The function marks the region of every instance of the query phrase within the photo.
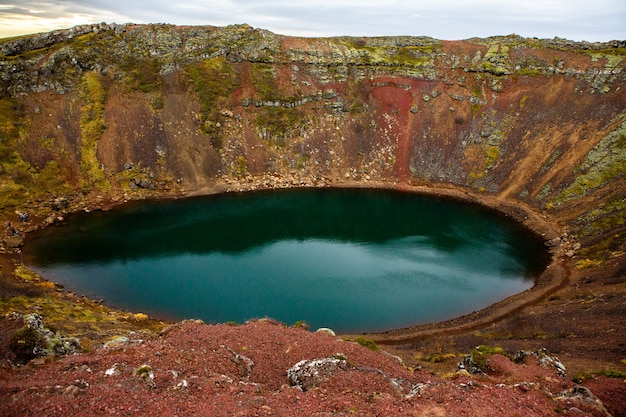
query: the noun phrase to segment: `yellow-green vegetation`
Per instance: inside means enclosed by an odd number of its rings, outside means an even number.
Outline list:
[[[38,171],[29,164],[23,160],[18,150],[28,136],[29,124],[28,119],[24,116],[23,106],[18,100],[7,97],[3,97],[0,101],[0,210],[8,209],[23,205],[37,195],[52,193],[63,192],[67,190],[63,174],[57,162],[50,161]],[[55,144],[53,138],[41,138],[38,143],[43,149],[55,151]]]
[[[310,324],[305,321],[301,320],[296,322],[295,322],[293,326],[291,327],[296,328],[300,328],[308,331],[309,329],[310,331]]]
[[[21,328],[11,335],[9,343],[9,349],[15,356],[16,363],[26,363],[37,356],[39,352],[45,350],[46,346],[46,340],[42,333],[31,327],[26,325]]]
[[[116,180],[123,191],[128,192],[132,190],[134,192],[146,192],[149,190],[139,189],[133,189],[130,185],[136,182],[134,181],[150,180],[150,170],[142,168],[140,164],[136,164],[132,169],[126,169],[115,174]]]
[[[104,111],[107,92],[102,75],[96,72],[87,72],[84,76],[80,88],[81,97],[86,104],[81,107],[81,118],[80,122],[82,143],[81,150],[81,156],[82,186],[84,190],[89,191],[93,190],[106,191],[110,190],[110,184],[106,178],[104,170],[97,157],[97,150],[98,142],[105,128],[104,117]]]
[[[592,51],[586,52],[591,55],[592,61],[593,63],[602,59],[606,59],[605,68],[609,70],[613,70],[623,61],[626,56],[626,48],[616,48],[610,49],[590,52]]]
[[[160,65],[158,58],[152,58],[150,59],[129,59],[121,67],[127,74],[126,82],[129,87],[146,93],[157,91],[161,85],[161,80],[159,75]]]
[[[159,58],[144,58],[134,59],[130,58],[119,67],[127,73],[125,80],[126,84],[131,90],[137,90],[147,94],[153,94],[152,106],[156,109],[161,109],[163,106],[163,99],[160,93],[162,82],[160,75],[161,64]]]
[[[470,353],[471,361],[480,371],[485,372],[489,369],[488,362],[489,359],[492,355],[497,354],[503,355],[511,358],[511,355],[506,352],[505,350],[500,347],[497,347],[485,345],[480,345],[473,349]]]
[[[528,95],[524,95],[520,100],[519,107],[520,105],[520,109],[524,107],[529,96]]]
[[[554,199],[546,204],[546,208],[553,209],[591,193],[623,177],[626,172],[626,115],[622,115],[619,126],[606,135],[587,155],[584,161],[575,171],[576,176],[573,182]],[[572,232],[579,237],[603,235],[602,239],[582,249],[579,253],[581,260],[577,262],[576,267],[580,269],[600,265],[602,261],[622,252],[626,248],[623,229],[626,223],[626,203],[622,194],[613,197],[582,215],[577,220],[577,224],[581,225],[579,230]]]
[[[602,264],[602,261],[598,260],[594,260],[586,258],[584,259],[578,260],[575,265],[576,269],[581,269],[590,268],[598,266]]]
[[[0,180],[0,209],[3,209],[16,206],[27,197],[27,188],[25,187],[30,179],[29,167],[21,158],[16,148],[22,123],[21,119],[22,115],[21,107],[17,101],[7,97],[3,97],[0,101]]]
[[[488,169],[494,166],[498,159],[500,155],[500,150],[499,146],[495,146],[489,145],[488,146],[486,151],[485,166]]]
[[[252,81],[256,91],[257,98],[262,101],[280,101],[284,99],[276,85],[274,70],[275,67],[267,64],[255,64],[251,66],[251,71]]]
[[[261,133],[263,138],[280,147],[286,145],[286,140],[293,136],[302,122],[302,116],[296,108],[272,107],[262,107],[257,114],[255,121]]]
[[[56,161],[52,160],[47,163],[39,172],[35,174],[35,177],[38,193],[51,193],[62,194],[70,191],[70,187],[65,180],[65,174],[64,174]]]
[[[606,135],[587,155],[584,161],[576,171],[576,177],[572,184],[571,184],[557,196],[553,203],[556,206],[585,195],[595,190],[604,186],[620,176],[623,176],[626,171],[626,114],[621,114],[621,125]]]
[[[428,69],[434,66],[434,57],[440,49],[440,42],[433,40],[417,45],[408,44],[403,46],[379,45],[373,45],[364,39],[352,38],[342,38],[335,41],[337,46],[348,48],[341,53],[347,61],[360,65],[380,65],[391,69],[398,68],[426,68]]]
[[[238,176],[243,176],[248,175],[248,169],[247,160],[244,155],[240,155],[236,160],[236,164],[235,173]]]
[[[620,250],[620,243],[623,239],[617,231],[626,226],[626,202],[623,195],[618,195],[588,212],[578,219],[578,224],[585,224],[577,234],[596,235],[600,233],[615,231],[601,242],[589,247],[583,249],[580,254],[586,256],[597,259],[602,259],[610,257],[612,251]],[[583,262],[579,268],[593,266]]]
[[[25,315],[35,311],[41,315],[46,326],[67,336],[79,338],[82,348],[89,351],[105,334],[117,334],[121,331],[140,328],[157,332],[164,327],[163,323],[148,319],[131,313],[116,312],[98,304],[84,299],[67,298],[59,295],[55,292],[45,291],[37,296],[29,296],[23,295],[8,297],[0,297],[0,315],[4,316],[14,312]],[[49,283],[48,287],[55,285]]]
[[[586,380],[592,379],[596,376],[603,376],[609,378],[617,378],[626,380],[626,373],[618,371],[612,370],[600,370],[592,372],[582,371],[577,373],[572,377],[572,381],[576,383],[582,383]]]
[[[548,73],[551,67],[547,62],[536,57],[528,57],[518,61],[515,72],[517,74],[530,77],[539,76]]]
[[[508,55],[509,51],[509,46],[497,43],[490,45],[488,50],[485,54],[483,61],[480,65],[480,68],[484,71],[489,72],[495,75],[504,75],[511,72],[510,63]]]
[[[358,336],[351,339],[343,339],[346,340],[353,341],[366,348],[375,351],[380,351],[380,347],[378,346],[374,340],[362,336]]]
[[[480,84],[478,80],[472,85],[472,96],[477,100],[472,102],[471,106],[472,114],[475,118],[479,114],[483,106],[480,102],[484,97],[484,92],[481,84]]]
[[[597,243],[579,250],[579,256],[590,259],[591,261],[596,262],[600,265],[602,261],[618,255],[626,249],[626,240],[624,230],[609,234]]]
[[[223,117],[220,113],[220,109],[227,106],[227,101],[231,93],[239,84],[239,79],[228,61],[225,57],[218,57],[205,60],[192,64],[185,69],[187,73],[194,83],[200,104],[202,109],[201,130],[205,133],[209,135],[213,146],[217,149],[221,148],[222,144],[220,128]]]
[[[423,361],[431,363],[442,363],[448,360],[456,358],[460,356],[465,356],[455,353],[446,353],[438,352],[427,355],[424,355],[420,353],[414,355],[414,359],[418,361]]]
[[[135,369],[135,376],[146,379],[147,378],[153,378],[153,370],[151,366],[146,364],[144,364]]]

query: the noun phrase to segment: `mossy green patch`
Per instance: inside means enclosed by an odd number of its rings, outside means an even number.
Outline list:
[[[248,169],[248,165],[247,160],[244,155],[240,155],[236,160],[235,174],[238,176],[244,176],[249,174]]]
[[[626,114],[621,115],[622,122],[618,127],[609,133],[589,152],[581,165],[575,172],[576,176],[573,182],[561,192],[553,202],[555,206],[562,204],[585,195],[595,190],[604,186],[617,178],[626,175]]]
[[[233,90],[239,86],[239,79],[228,61],[225,57],[216,57],[195,63],[186,67],[186,72],[194,83],[200,104],[202,109],[201,130],[205,133],[210,136],[211,142],[216,149],[221,148],[222,144],[221,131],[220,127],[224,118],[219,111],[224,107],[228,107],[228,99]]]
[[[125,63],[120,66],[121,69],[126,72],[127,76],[125,80],[126,84],[132,89],[141,91],[145,93],[151,93],[159,91],[161,86],[161,78],[159,73],[161,66],[160,60],[157,58],[142,58],[136,59],[128,58]]]
[[[104,117],[104,111],[107,91],[102,74],[95,72],[89,72],[84,75],[80,88],[81,98],[86,102],[81,108],[81,118],[80,122],[82,143],[81,150],[81,171],[83,175],[82,182],[82,186],[84,190],[89,191],[93,190],[106,191],[110,190],[110,184],[106,178],[104,170],[97,157],[97,148],[98,142],[105,128]]]
[[[253,64],[251,68],[252,81],[256,91],[257,98],[261,101],[281,101],[283,98],[276,84],[274,71],[276,67],[266,64]]]
[[[486,150],[485,167],[488,169],[493,167],[496,163],[500,155],[500,150],[499,146],[495,146],[489,145]]]
[[[297,134],[298,128],[302,123],[302,116],[296,108],[272,107],[262,107],[257,114],[255,122],[263,138],[271,143],[281,147],[285,145],[287,140]]]
[[[22,131],[25,127],[22,105],[17,100],[7,97],[3,97],[0,101],[0,210],[17,206],[28,199],[33,179],[31,166],[23,160],[17,150],[17,145]]]
[[[347,340],[351,340],[368,349],[375,351],[380,351],[380,347],[378,346],[374,340],[361,336],[357,336],[357,337]]]

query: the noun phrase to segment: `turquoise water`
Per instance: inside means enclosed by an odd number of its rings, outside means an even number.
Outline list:
[[[545,268],[548,258],[541,241],[490,210],[449,200],[385,190],[354,190],[316,189],[231,194],[170,201],[132,203],[111,211],[70,216],[64,225],[46,228],[29,239],[25,248],[25,262],[46,277],[78,293],[105,300],[106,304],[167,319],[199,318],[207,322],[244,321],[251,318],[271,317],[289,324],[303,320],[315,327],[330,327],[340,332],[374,332],[456,317],[477,310],[531,287],[535,276]]]

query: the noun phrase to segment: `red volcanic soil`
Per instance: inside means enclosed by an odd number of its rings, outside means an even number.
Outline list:
[[[315,416],[346,415],[383,416],[507,416],[608,415],[605,408],[594,395],[558,374],[554,367],[541,367],[534,358],[518,365],[500,354],[489,358],[488,375],[453,375],[447,380],[423,371],[407,369],[397,358],[327,334],[309,332],[300,328],[288,328],[268,320],[260,320],[240,326],[219,325],[212,326],[190,321],[168,327],[156,339],[141,333],[131,334],[125,342],[84,354],[71,355],[43,365],[31,364],[17,370],[0,369],[0,414],[4,416],[132,415],[153,416]],[[320,369],[317,377],[303,388],[291,384],[286,372],[302,360],[345,357],[344,365],[331,369]],[[625,396],[620,381],[603,378],[588,382],[596,392],[613,396],[616,414],[622,413]]]

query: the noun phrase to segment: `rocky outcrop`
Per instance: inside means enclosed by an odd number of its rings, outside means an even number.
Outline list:
[[[24,323],[12,336],[9,345],[15,363],[19,364],[23,364],[36,358],[51,355],[62,355],[73,354],[80,350],[80,343],[78,339],[73,337],[67,337],[44,327],[42,317],[35,313],[22,316],[14,312],[8,319]]]

